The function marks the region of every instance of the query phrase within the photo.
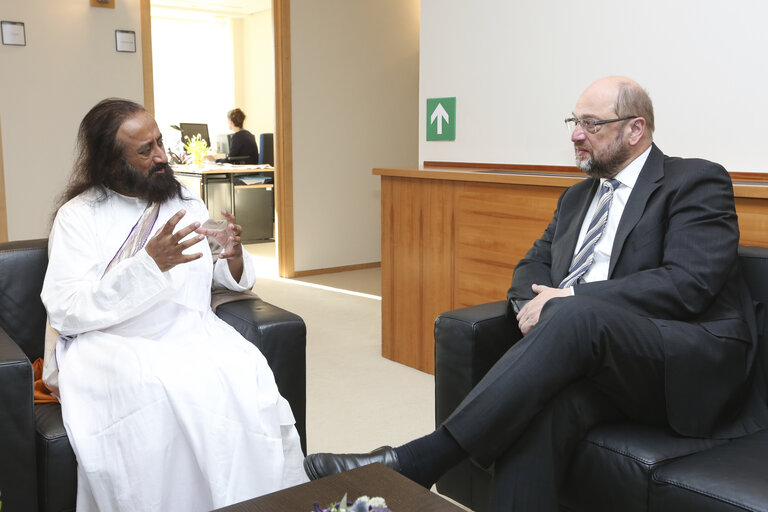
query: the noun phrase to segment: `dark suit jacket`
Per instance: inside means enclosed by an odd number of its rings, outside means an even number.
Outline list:
[[[575,296],[588,295],[623,307],[628,311],[653,320],[661,332],[665,354],[667,411],[670,425],[682,435],[733,437],[758,428],[738,418],[748,381],[756,344],[752,304],[737,265],[739,233],[730,176],[722,166],[705,160],[666,157],[654,144],[623,211],[612,249],[608,280],[578,284],[574,287]],[[556,287],[567,274],[586,212],[599,183],[597,179],[588,179],[565,190],[559,199],[554,216],[543,235],[516,267],[508,298],[532,298],[531,283]]]

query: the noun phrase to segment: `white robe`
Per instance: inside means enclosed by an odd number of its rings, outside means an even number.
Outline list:
[[[290,407],[279,394],[271,371],[260,351],[214,314],[210,307],[210,285],[237,290],[250,289],[254,282],[254,269],[246,253],[243,279],[235,283],[225,260],[217,261],[214,269],[208,244],[204,240],[184,252],[201,252],[203,257],[162,273],[144,249],[113,267],[103,278],[104,270],[146,207],[146,202],[107,191],[107,199],[99,201],[97,191],[89,191],[71,200],[58,211],[49,240],[49,264],[41,294],[52,326],[62,335],[56,347],[63,420],[78,462],[77,511],[206,511],[305,482],[300,445]],[[200,199],[174,200],[162,204],[152,235],[180,208],[187,211],[175,230],[209,217]]]

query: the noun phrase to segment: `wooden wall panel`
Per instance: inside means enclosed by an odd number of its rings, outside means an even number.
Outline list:
[[[393,199],[390,210],[387,214],[391,221],[389,232],[393,240],[392,257],[389,261],[395,281],[389,297],[391,314],[388,319],[391,324],[391,338],[387,344],[382,347],[384,356],[397,361],[404,360],[412,361],[418,368],[420,363],[418,341],[421,336],[421,323],[417,317],[422,317],[420,301],[421,289],[421,233],[420,204],[422,199],[419,195],[419,189],[405,183],[393,188]],[[386,300],[382,292],[382,301]]]
[[[390,359],[394,359],[393,354],[394,350],[393,335],[394,318],[393,311],[393,301],[395,282],[395,276],[393,266],[395,245],[393,232],[394,214],[394,193],[393,178],[381,177],[381,216],[382,222],[381,257],[382,261],[381,272],[382,304],[382,355]]]
[[[742,245],[755,246],[768,246],[768,211],[766,199],[746,198],[740,198],[736,197],[736,208],[739,220],[740,234],[740,242]]]
[[[453,186],[444,182],[435,181],[424,191],[427,196],[421,208],[421,244],[422,250],[420,257],[422,271],[419,285],[420,295],[419,299],[423,321],[418,327],[418,338],[413,342],[418,348],[418,368],[429,373],[434,373],[434,322],[438,315],[446,311],[446,306],[452,310],[455,304],[453,295],[455,287],[454,278],[454,219]],[[430,343],[423,343],[423,339],[429,339]],[[402,290],[406,295],[410,290]]]
[[[432,326],[420,319],[432,317],[432,321],[452,303],[453,273],[451,187],[441,182],[424,183],[419,180],[392,178],[384,178],[382,185],[382,356],[397,361],[408,361],[408,365],[429,372],[434,372],[434,353],[433,344],[422,342],[426,339],[432,339]]]
[[[552,216],[561,188],[490,184],[465,183],[455,187],[457,195],[455,200],[456,216],[456,295],[455,308],[504,299],[517,261],[523,257],[536,239],[540,237]]]

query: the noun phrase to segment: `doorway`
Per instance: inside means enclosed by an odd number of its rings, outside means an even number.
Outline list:
[[[247,116],[244,127],[255,133],[274,133],[275,174],[275,242],[272,246],[276,270],[281,277],[293,277],[292,171],[290,125],[290,76],[288,0],[209,0],[194,3],[194,7],[184,0],[141,0],[142,36],[142,56],[144,61],[145,105],[158,119],[158,124],[169,142],[174,143],[173,132],[169,138],[163,128],[179,122],[210,122],[211,139],[221,131],[228,109],[237,106],[245,111]],[[192,33],[203,45],[185,44],[180,36],[165,32]],[[256,251],[262,257],[271,250],[265,246]],[[180,115],[198,117],[184,120],[177,119]],[[227,41],[231,42],[231,51],[227,50]],[[153,65],[153,55],[157,56],[157,64]],[[220,92],[212,92],[217,83]],[[259,64],[245,66],[246,61]],[[158,33],[152,22],[163,31]],[[196,96],[194,91],[206,91]]]

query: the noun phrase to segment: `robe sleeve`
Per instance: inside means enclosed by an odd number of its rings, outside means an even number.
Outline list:
[[[256,277],[253,261],[247,251],[243,247],[242,251],[243,255],[243,273],[238,283],[231,274],[227,261],[223,259],[218,259],[214,265],[213,282],[213,289],[219,289],[224,288],[235,291],[245,291],[249,290],[254,286]]]
[[[81,208],[68,208],[66,204],[58,211],[49,239],[49,263],[44,282],[41,297],[47,310],[51,326],[63,335],[74,335],[90,331],[105,329],[141,314],[166,295],[171,287],[171,281],[167,273],[161,272],[154,261],[143,249],[133,257],[122,261],[102,277],[112,252],[103,246],[100,235]]]

